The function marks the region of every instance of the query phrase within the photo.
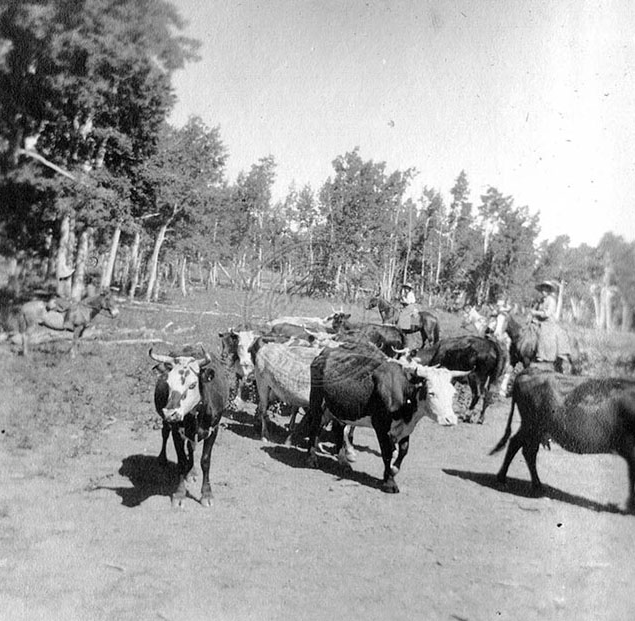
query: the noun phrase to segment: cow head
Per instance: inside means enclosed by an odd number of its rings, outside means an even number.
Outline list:
[[[246,379],[253,373],[254,368],[249,349],[259,335],[256,331],[250,330],[241,330],[237,331],[232,328],[227,332],[218,334],[221,339],[221,358],[229,368],[233,368],[238,377]]]
[[[345,327],[348,319],[350,319],[351,315],[350,313],[345,313],[341,311],[337,311],[332,315],[328,318],[332,321],[332,327],[335,332],[338,332],[341,328]]]
[[[459,422],[453,410],[453,400],[455,389],[452,383],[453,379],[467,375],[470,371],[451,371],[447,369],[438,367],[431,367],[417,364],[413,370],[416,376],[425,380],[422,390],[420,403],[419,407],[423,414],[441,425],[455,425]]]
[[[165,370],[162,380],[168,385],[168,398],[162,409],[162,413],[165,420],[170,423],[174,423],[182,421],[186,415],[194,409],[200,401],[199,377],[201,370],[201,366],[210,360],[207,354],[201,360],[188,356],[172,356],[156,354],[150,349],[149,354],[151,358],[161,364]]]

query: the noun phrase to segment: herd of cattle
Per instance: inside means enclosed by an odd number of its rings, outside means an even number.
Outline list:
[[[203,477],[201,504],[208,507],[212,497],[209,476],[211,454],[223,412],[232,407],[238,407],[246,385],[255,381],[257,404],[254,426],[264,441],[270,438],[268,410],[274,399],[291,409],[288,444],[308,437],[307,466],[316,467],[321,450],[320,433],[329,425],[336,436],[335,449],[342,465],[355,460],[352,427],[369,426],[376,432],[384,468],[381,490],[394,494],[399,491],[394,479],[408,451],[410,433],[424,416],[442,425],[455,425],[459,421],[453,410],[454,381],[467,381],[472,391],[471,414],[480,398],[483,402],[478,422],[483,422],[493,387],[508,381],[514,329],[506,329],[502,337],[469,335],[441,339],[438,323],[422,333],[416,350],[407,345],[407,335],[393,324],[353,324],[349,314],[336,313],[325,319],[310,317],[280,317],[257,329],[231,329],[220,334],[221,355],[189,349],[164,356],[149,350],[158,374],[154,397],[156,409],[163,421],[161,460],[166,461],[166,444],[171,433],[177,454],[179,482],[171,501],[181,507],[186,494],[186,478],[194,466],[195,448],[202,442],[201,466]],[[542,487],[535,467],[539,446],[554,441],[567,450],[579,453],[617,453],[627,461],[629,474],[628,510],[635,513],[635,380],[597,379],[561,375],[551,370],[538,369],[519,358],[526,368],[513,381],[511,410],[505,434],[492,453],[509,446],[497,480],[504,485],[509,464],[521,448],[536,492]],[[515,406],[522,417],[518,432],[510,439]],[[299,408],[305,412],[300,424],[294,424]]]

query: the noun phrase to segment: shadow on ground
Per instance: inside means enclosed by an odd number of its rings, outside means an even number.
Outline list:
[[[171,497],[178,484],[178,472],[177,465],[172,462],[162,463],[157,457],[140,454],[136,454],[123,459],[122,464],[118,472],[122,476],[128,478],[133,487],[123,487],[95,486],[94,489],[106,489],[114,491],[122,500],[122,504],[127,507],[137,507],[152,496],[162,496]]]
[[[318,469],[325,473],[333,476],[340,481],[352,481],[364,486],[377,488],[382,484],[380,480],[365,473],[340,465],[334,456],[325,454],[318,454]],[[307,457],[307,450],[301,450],[296,447],[289,447],[278,445],[262,446],[262,450],[268,454],[271,458],[293,468],[298,468],[307,469],[306,461]]]
[[[545,497],[572,505],[598,512],[604,512],[618,514],[627,514],[614,503],[601,503],[557,489],[548,485],[543,485],[543,494],[538,494],[533,491],[529,480],[508,477],[506,485],[502,486],[498,481],[495,474],[448,469],[442,469],[445,474],[474,482],[482,486],[507,494],[523,498]]]

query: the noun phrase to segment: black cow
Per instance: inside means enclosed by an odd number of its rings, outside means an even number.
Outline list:
[[[404,346],[404,335],[400,329],[392,325],[354,322],[349,321],[350,313],[346,313],[338,312],[333,315],[333,328],[337,334],[337,340],[354,341],[362,343],[370,342],[376,346],[387,356],[392,357],[396,355],[395,350],[401,350]]]
[[[158,369],[161,374],[155,386],[154,400],[156,409],[163,420],[162,437],[162,447],[159,457],[160,462],[167,462],[166,449],[167,441],[171,433],[177,457],[179,481],[177,489],[172,496],[172,504],[176,507],[182,506],[186,493],[186,480],[194,466],[194,456],[197,444],[202,441],[203,445],[200,463],[203,478],[201,492],[201,505],[207,507],[211,505],[212,494],[209,479],[209,473],[212,449],[217,436],[222,413],[228,407],[229,393],[229,384],[227,378],[227,371],[220,360],[212,354],[206,354],[204,359],[196,359],[190,356],[156,355],[150,349],[150,356],[159,363]],[[187,454],[184,446],[187,441]]]
[[[473,411],[480,397],[483,397],[481,412],[477,422],[483,424],[485,417],[485,412],[491,401],[490,389],[502,375],[505,369],[507,361],[507,355],[505,350],[498,341],[492,338],[481,337],[472,335],[444,338],[431,349],[426,351],[420,349],[417,356],[423,364],[438,365],[451,370],[470,371],[467,378],[472,394],[469,410]]]
[[[308,419],[309,437],[308,466],[317,467],[317,439],[322,425],[324,408],[328,409],[335,420],[343,425],[372,426],[376,432],[384,465],[384,474],[381,489],[389,493],[395,493],[399,491],[394,479],[408,451],[409,437],[418,421],[424,416],[432,418],[440,424],[446,424],[451,418],[456,419],[452,411],[452,398],[451,373],[444,369],[432,369],[416,365],[416,370],[406,369],[398,362],[388,358],[372,345],[360,343],[345,343],[337,348],[325,348],[310,365],[311,382]],[[391,464],[394,450],[398,447],[398,453],[395,461]]]
[[[543,489],[537,472],[536,459],[540,444],[544,437],[550,438],[568,451],[580,454],[601,453],[611,453],[620,455],[628,462],[629,484],[627,510],[635,514],[635,380],[614,378],[593,379],[573,378],[546,371],[530,368],[516,376],[512,392],[512,403],[505,434],[490,454],[500,451],[510,438],[514,406],[517,405],[521,418],[520,428],[511,439],[501,468],[497,476],[499,482],[505,485],[508,469],[518,450],[522,449],[531,476],[532,486],[538,493]],[[572,388],[572,382],[579,384]]]

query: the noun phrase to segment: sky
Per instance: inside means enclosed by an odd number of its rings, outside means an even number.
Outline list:
[[[316,192],[333,172],[332,160],[358,147],[362,159],[386,163],[387,171],[417,169],[409,194],[418,199],[424,186],[440,190],[446,199],[461,169],[467,173],[474,205],[491,185],[540,216],[541,240],[568,234],[573,246],[585,243],[595,246],[607,230],[635,241],[635,3],[628,0],[245,0],[171,0],[188,24],[182,34],[201,40],[201,60],[174,74],[178,102],[170,121],[180,127],[190,115],[199,115],[209,127],[220,126],[221,137],[228,150],[227,172],[230,181],[270,153],[277,163],[274,199],[284,199],[292,182],[298,189],[308,183]]]

